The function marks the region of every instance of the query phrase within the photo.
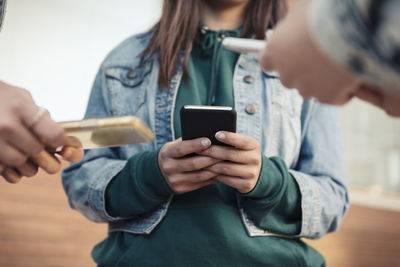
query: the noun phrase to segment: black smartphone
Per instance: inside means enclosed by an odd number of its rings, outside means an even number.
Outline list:
[[[183,140],[189,140],[202,137],[208,137],[213,145],[227,145],[218,141],[215,137],[216,132],[223,130],[223,131],[236,132],[236,118],[237,116],[234,108],[222,106],[212,106],[190,105],[184,105],[180,111],[181,131]]]

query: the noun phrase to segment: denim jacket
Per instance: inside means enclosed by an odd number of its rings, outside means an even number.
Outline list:
[[[237,132],[256,138],[261,145],[262,152],[267,156],[280,156],[286,163],[299,186],[302,197],[302,220],[301,237],[317,238],[337,228],[348,207],[348,193],[345,180],[343,154],[337,110],[333,107],[320,104],[313,100],[304,101],[296,90],[288,90],[282,86],[276,74],[263,72],[256,57],[242,54],[238,59],[233,76],[235,105],[237,112]],[[133,115],[138,117],[146,123],[155,134],[155,139],[150,143],[110,148],[104,148],[85,151],[84,159],[79,163],[70,165],[63,173],[63,184],[72,208],[76,209],[92,220],[98,222],[108,222],[110,231],[124,231],[139,234],[149,234],[160,222],[167,212],[173,196],[158,209],[135,217],[123,218],[110,216],[105,209],[105,190],[110,182],[124,167],[128,158],[141,151],[156,150],[166,143],[174,139],[173,118],[175,100],[182,76],[182,59],[177,71],[171,80],[169,89],[158,86],[159,65],[158,56],[154,55],[140,65],[140,56],[151,37],[151,32],[129,38],[110,53],[103,63],[94,82],[86,114],[86,118],[95,117]],[[257,226],[247,215],[246,211],[241,204],[241,196],[237,194],[238,210],[249,236],[260,236],[274,234]]]

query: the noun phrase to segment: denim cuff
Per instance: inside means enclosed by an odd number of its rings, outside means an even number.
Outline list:
[[[302,197],[301,210],[302,208],[302,225],[300,234],[297,236],[302,237],[314,238],[319,237],[318,235],[321,224],[321,201],[320,192],[317,183],[313,181],[313,179],[308,175],[304,173],[293,170],[290,170],[291,175],[293,176],[297,183],[299,187]]]
[[[104,172],[99,173],[98,179],[94,179],[92,183],[89,188],[88,197],[88,203],[92,210],[94,214],[92,219],[96,221],[101,221],[103,220],[108,221],[112,221],[122,219],[120,218],[114,217],[107,213],[106,209],[105,200],[106,189],[108,185],[112,180],[126,165],[126,161],[116,160],[112,162],[107,162],[107,171],[102,171]],[[100,216],[103,219],[101,220],[96,219]],[[84,214],[87,216],[89,214]]]

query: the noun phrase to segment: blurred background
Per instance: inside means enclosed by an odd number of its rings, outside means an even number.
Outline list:
[[[3,25],[0,35],[0,80],[29,90],[38,104],[48,109],[56,121],[82,119],[93,80],[99,66],[108,52],[124,39],[131,35],[149,29],[160,16],[162,0],[116,0],[112,1],[100,0],[9,0]],[[389,118],[381,110],[355,100],[340,110],[342,123],[346,157],[348,179],[351,189],[352,206],[339,232],[328,236],[321,240],[309,242],[326,256],[329,266],[400,266],[400,258],[397,254],[400,249],[400,226],[395,225],[400,221],[400,119]],[[89,222],[79,214],[70,209],[62,188],[59,174],[52,176],[40,173],[34,179],[25,179],[16,187],[0,181],[0,266],[94,266],[90,258],[90,249],[106,235],[106,226]]]

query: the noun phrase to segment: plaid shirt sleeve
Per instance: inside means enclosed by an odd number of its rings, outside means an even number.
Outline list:
[[[383,90],[400,93],[400,1],[394,0],[314,0],[311,5],[309,12],[309,26],[312,38],[322,51],[335,62],[349,71],[366,83],[380,88]]]

